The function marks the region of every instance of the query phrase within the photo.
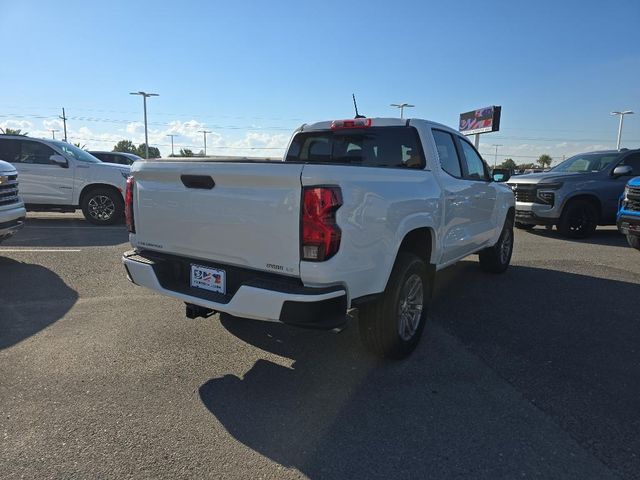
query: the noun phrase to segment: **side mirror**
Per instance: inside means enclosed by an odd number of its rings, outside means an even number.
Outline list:
[[[627,165],[620,165],[616,167],[615,167],[612,173],[613,178],[617,178],[623,176],[629,176],[633,175],[633,169],[631,166]]]
[[[505,182],[509,180],[511,176],[511,174],[510,170],[506,169],[493,169],[492,174],[492,180],[495,182]]]
[[[55,164],[63,168],[68,168],[68,162],[66,158],[61,155],[57,154],[52,154],[49,158],[50,161]]]

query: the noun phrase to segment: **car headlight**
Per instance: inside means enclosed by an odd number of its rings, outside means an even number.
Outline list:
[[[538,185],[536,193],[537,198],[543,203],[548,205],[553,206],[555,202],[555,195],[554,191],[562,187],[563,183],[559,182],[553,183],[543,183]]]

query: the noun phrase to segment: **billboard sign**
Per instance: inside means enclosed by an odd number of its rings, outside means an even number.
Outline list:
[[[499,131],[501,111],[501,106],[491,106],[460,114],[459,127],[459,131],[466,135],[476,134]]]

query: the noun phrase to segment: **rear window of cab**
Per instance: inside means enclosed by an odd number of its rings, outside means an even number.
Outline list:
[[[293,139],[286,157],[286,162],[298,162],[318,164],[335,164],[371,167],[402,168],[422,169],[425,165],[424,157],[416,128],[407,126],[396,127],[377,127],[306,132],[298,133]]]

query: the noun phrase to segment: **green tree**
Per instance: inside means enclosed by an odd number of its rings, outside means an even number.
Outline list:
[[[538,158],[537,162],[542,168],[546,168],[550,166],[552,162],[552,157],[551,157],[547,154],[543,154]]]
[[[149,146],[148,148],[149,152],[149,158],[160,158],[161,156],[159,149],[156,147]],[[145,144],[141,143],[138,147],[134,153],[139,156],[143,158],[145,158]]]
[[[180,156],[185,157],[191,157],[193,156],[193,152],[192,150],[187,148],[180,149],[180,153],[179,151]]]
[[[10,135],[21,135],[26,136],[29,134],[26,132],[22,133],[21,129],[13,129],[6,127],[4,129],[0,128],[0,130],[3,134]]]
[[[113,151],[116,152],[129,153],[136,154],[139,152],[138,151],[136,147],[131,140],[121,140],[114,146]]]
[[[86,144],[82,144],[81,146],[80,142],[76,142],[78,143],[73,143],[73,145],[81,149],[85,150],[86,148]]]
[[[515,170],[517,167],[516,163],[510,158],[506,158],[499,166],[499,168],[511,170]]]

